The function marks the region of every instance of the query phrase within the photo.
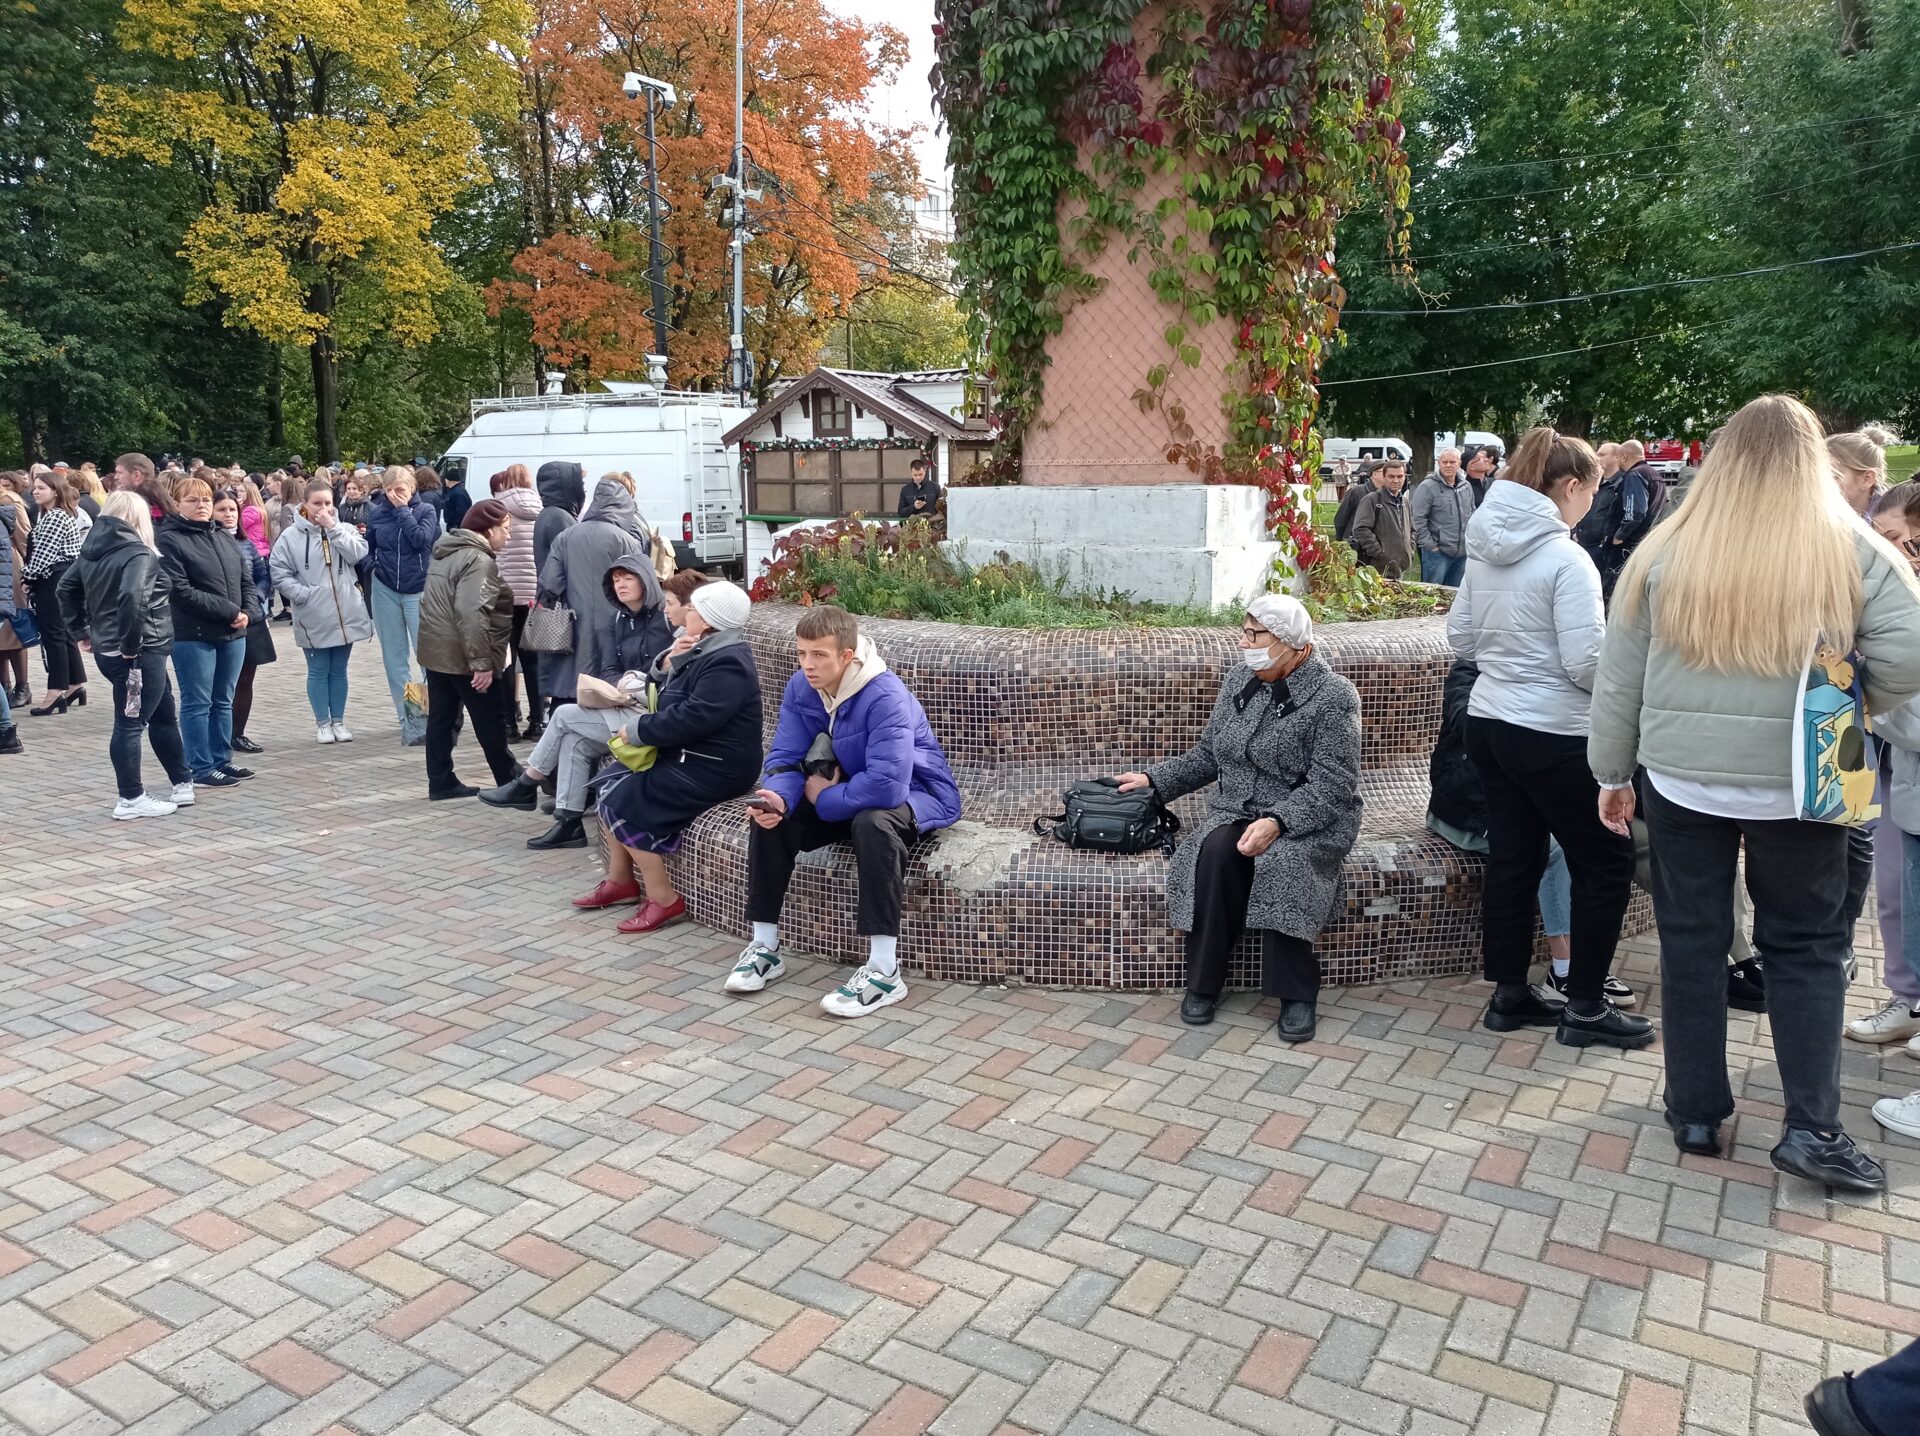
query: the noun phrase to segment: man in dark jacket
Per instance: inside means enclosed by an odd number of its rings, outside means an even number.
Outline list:
[[[1476,508],[1484,504],[1487,487],[1499,463],[1499,451],[1490,445],[1470,445],[1463,451],[1462,465]]]
[[[725,983],[729,992],[756,992],[785,974],[777,933],[781,909],[799,855],[839,841],[851,841],[858,870],[857,932],[869,938],[869,959],[847,982],[822,997],[822,1011],[841,1018],[866,1015],[904,999],[907,987],[898,970],[897,947],[910,846],[918,837],[952,825],[961,815],[961,800],[953,774],[922,706],[859,631],[853,616],[829,604],[807,608],[795,629],[799,670],[787,684],[760,789],[751,801],[746,912],[754,934]]]
[[[1350,543],[1353,516],[1363,498],[1370,492],[1378,481],[1380,467],[1371,463],[1362,463],[1356,481],[1349,485],[1341,500],[1336,512],[1333,528],[1335,540]]]
[[[1591,509],[1575,531],[1575,537],[1593,560],[1602,580],[1603,593],[1609,601],[1620,571],[1657,516],[1653,506],[1656,485],[1660,500],[1664,502],[1664,485],[1645,462],[1644,446],[1635,439],[1618,444],[1613,457],[1620,471],[1604,476]]]
[[[1360,560],[1389,578],[1400,578],[1412,564],[1414,552],[1412,527],[1402,496],[1407,470],[1406,462],[1390,458],[1377,465],[1375,483],[1356,506],[1348,538]]]
[[[941,495],[940,484],[933,474],[930,462],[925,457],[916,457],[909,465],[912,480],[900,489],[897,513],[900,520],[921,517],[932,519],[936,514]]]
[[[253,774],[232,762],[232,702],[245,655],[246,597],[252,581],[234,543],[212,521],[214,502],[209,486],[203,480],[187,479],[174,490],[179,511],[163,520],[156,535],[163,576],[169,587],[173,634],[172,660],[179,686],[179,719],[186,758],[197,786],[228,787]]]

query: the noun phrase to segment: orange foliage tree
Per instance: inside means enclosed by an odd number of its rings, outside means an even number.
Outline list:
[[[635,70],[673,84],[680,103],[658,116],[660,176],[664,200],[672,382],[681,387],[720,386],[729,335],[730,235],[710,183],[732,162],[733,0],[538,0],[535,26],[518,60],[524,104],[512,147],[521,193],[522,250],[488,295],[493,313],[520,312],[531,323],[537,368],[563,367],[575,382],[643,373],[642,356],[652,347],[648,277],[645,105],[622,94],[623,72]],[[885,282],[892,239],[904,230],[920,179],[904,135],[870,129],[862,108],[869,90],[898,70],[908,51],[899,31],[834,15],[823,0],[747,0],[745,139],[762,198],[750,206],[754,232],[747,250],[747,339],[762,385],[811,365],[824,336],[867,286]]]

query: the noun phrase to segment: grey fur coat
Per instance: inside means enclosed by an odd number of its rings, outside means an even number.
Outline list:
[[[1270,686],[1237,665],[1227,673],[1206,729],[1194,749],[1147,770],[1156,792],[1167,802],[1215,783],[1202,818],[1193,826],[1171,860],[1166,907],[1173,927],[1190,932],[1194,925],[1194,881],[1198,853],[1207,836],[1223,824],[1271,815],[1281,823],[1281,837],[1257,860],[1246,926],[1311,940],[1327,922],[1339,895],[1341,868],[1360,831],[1362,804],[1358,791],[1361,745],[1358,695],[1352,684],[1313,653],[1290,675]]]

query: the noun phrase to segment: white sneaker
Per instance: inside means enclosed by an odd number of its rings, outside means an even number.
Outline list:
[[[329,723],[321,723],[316,726],[316,741],[321,744],[331,744],[336,742],[333,725]]]
[[[343,722],[335,721],[331,726],[334,741],[340,743],[349,743],[353,741],[353,735]]]
[[[1920,1015],[1916,1015],[1905,999],[1895,996],[1884,1007],[1866,1016],[1853,1020],[1846,1025],[1845,1033],[1848,1038],[1865,1043],[1882,1044],[1905,1040],[1920,1035]]]
[[[1888,1130],[1910,1138],[1920,1139],[1920,1090],[1901,1098],[1883,1098],[1873,1105],[1872,1114],[1877,1123]]]
[[[866,1015],[903,1000],[907,993],[907,987],[902,976],[897,973],[883,977],[863,964],[848,981],[827,994],[821,999],[821,1009],[828,1015],[840,1017],[857,1017]]]
[[[757,992],[786,975],[787,971],[779,952],[751,942],[745,949],[725,980],[724,989],[735,994]]]
[[[181,807],[192,806],[195,802],[195,794],[193,781],[188,781],[173,785],[171,793],[171,801],[176,808]]]
[[[170,815],[176,811],[176,805],[172,802],[160,799],[146,793],[135,799],[119,799],[112,814],[113,819],[121,821]]]

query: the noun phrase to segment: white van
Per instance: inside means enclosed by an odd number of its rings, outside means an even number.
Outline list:
[[[1407,461],[1411,461],[1412,453],[1410,446],[1400,439],[1389,437],[1342,438],[1328,436],[1323,439],[1323,465],[1330,465],[1344,458],[1350,465],[1392,457]]]
[[[730,396],[659,389],[647,383],[605,383],[603,392],[472,400],[472,422],[435,465],[448,482],[463,482],[476,502],[489,497],[492,474],[518,462],[535,472],[548,460],[572,460],[584,466],[588,494],[602,473],[624,469],[634,477],[636,505],[646,522],[689,547],[699,566],[737,570],[743,558],[743,501],[737,451],[721,443],[721,436],[749,412]]]

